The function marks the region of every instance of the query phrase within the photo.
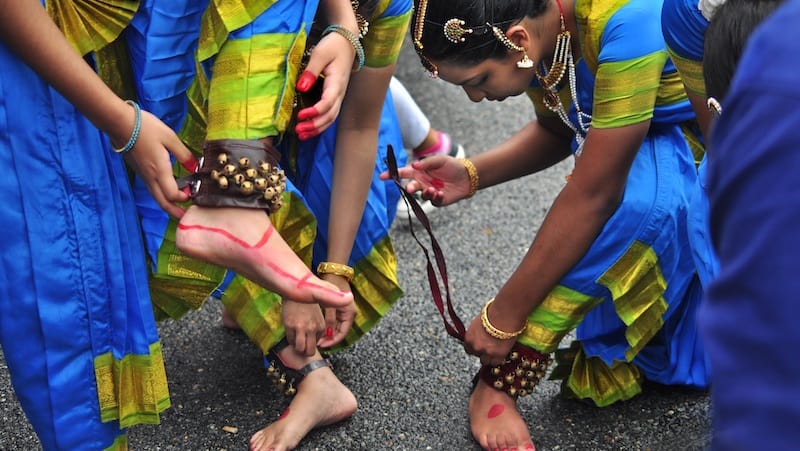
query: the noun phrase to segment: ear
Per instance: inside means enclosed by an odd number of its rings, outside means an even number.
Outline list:
[[[529,52],[530,48],[529,47],[531,43],[531,37],[528,31],[521,23],[517,24],[513,25],[506,30],[506,36],[512,43],[525,49],[526,52]]]

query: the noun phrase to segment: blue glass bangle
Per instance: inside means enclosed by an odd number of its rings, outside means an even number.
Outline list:
[[[124,101],[133,107],[135,112],[135,121],[133,130],[130,138],[126,144],[121,148],[112,148],[117,153],[121,153],[123,154],[129,152],[135,145],[139,135],[141,126],[141,108],[135,101],[129,100]]]
[[[342,36],[349,41],[355,50],[357,58],[357,64],[354,63],[353,73],[358,71],[365,65],[365,55],[363,47],[357,34],[356,34],[340,25],[330,25],[322,32],[322,38],[331,33],[336,33]]]

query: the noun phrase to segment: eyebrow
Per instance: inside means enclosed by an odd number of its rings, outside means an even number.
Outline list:
[[[480,73],[468,79],[462,81],[458,83],[455,84],[459,86],[464,86],[470,83],[470,82],[474,82],[475,80],[480,79],[484,77],[484,74]]]

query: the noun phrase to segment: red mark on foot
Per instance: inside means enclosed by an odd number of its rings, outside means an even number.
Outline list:
[[[445,184],[442,180],[438,179],[432,179],[431,182],[430,182],[433,187],[439,190],[443,189],[445,185]]]
[[[248,243],[235,236],[229,232],[223,229],[208,227],[197,225],[185,225],[179,223],[177,227],[183,230],[189,230],[196,229],[220,234],[246,249],[257,249],[266,244],[274,231],[272,226],[268,227],[261,239],[254,245]]]
[[[290,408],[286,408],[277,419],[276,421],[280,420],[288,416],[290,412]]]
[[[247,250],[256,250],[264,246],[270,239],[272,234],[275,230],[273,226],[269,226],[262,237],[256,244],[252,245],[223,229],[203,226],[199,225],[187,225],[179,223],[177,228],[183,230],[199,230],[219,234],[237,244]],[[313,276],[309,271],[301,280],[288,273],[277,264],[267,261],[267,265],[275,272],[288,279],[296,281],[299,288],[311,287],[344,297],[347,293],[331,289],[311,283],[307,283],[307,280]]]
[[[487,417],[490,419],[494,418],[498,416],[503,413],[504,409],[504,406],[500,404],[495,404],[489,409]]]

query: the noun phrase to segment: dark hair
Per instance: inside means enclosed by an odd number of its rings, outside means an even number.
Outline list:
[[[423,46],[422,54],[429,59],[445,61],[462,65],[475,64],[491,58],[503,58],[509,50],[496,39],[487,23],[496,26],[504,32],[512,25],[527,17],[536,18],[545,12],[551,0],[414,0],[414,12],[410,28],[413,40],[418,26],[423,26],[420,40]],[[444,24],[451,19],[460,19],[464,21],[464,28],[473,28],[477,32],[466,35],[464,43],[454,43],[448,40],[444,33]],[[419,24],[422,3],[426,4],[423,24]]]
[[[722,100],[727,93],[741,55],[749,37],[754,30],[783,0],[728,0],[716,9],[706,31],[704,41],[703,74],[707,96]]]

